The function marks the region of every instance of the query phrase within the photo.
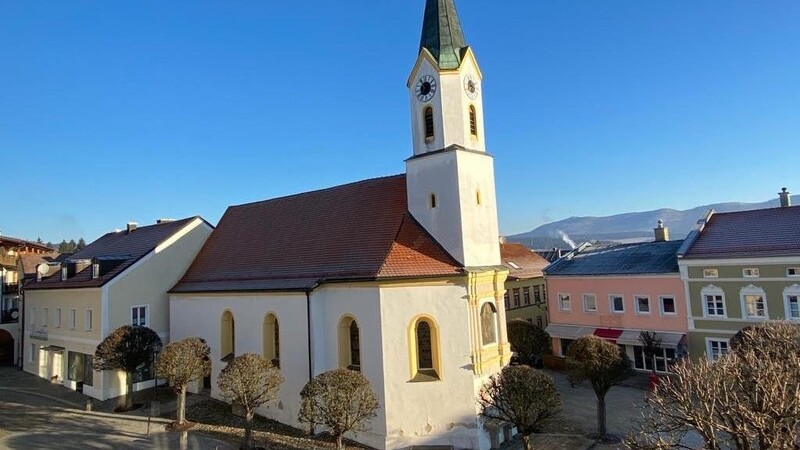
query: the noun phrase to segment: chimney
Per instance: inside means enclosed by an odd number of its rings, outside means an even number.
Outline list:
[[[668,228],[664,226],[664,221],[659,219],[658,226],[654,229],[655,237],[655,242],[664,242],[669,241],[669,233]]]
[[[791,205],[791,201],[790,192],[788,192],[787,188],[783,187],[781,192],[779,193],[780,201],[780,206],[783,207],[790,207]]]
[[[131,233],[137,229],[137,223],[135,222],[128,222],[127,225],[127,233],[129,234]]]

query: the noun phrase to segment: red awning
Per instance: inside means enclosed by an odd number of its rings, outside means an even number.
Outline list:
[[[612,341],[616,341],[623,332],[625,330],[617,329],[611,329],[599,328],[595,329],[593,334],[604,339]]]

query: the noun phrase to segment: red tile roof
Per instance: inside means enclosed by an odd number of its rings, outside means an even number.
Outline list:
[[[446,252],[407,211],[406,180],[404,174],[370,180],[254,203],[229,207],[188,271],[171,292],[186,292],[304,290],[326,281],[443,276],[457,275],[463,272],[461,265]]]
[[[509,279],[525,279],[543,277],[543,271],[550,263],[540,255],[521,244],[515,243],[504,243],[500,245],[500,249],[502,264],[509,269]]]
[[[683,258],[731,258],[785,256],[800,256],[800,205],[791,207],[776,208],[713,214],[698,237],[685,254]]]
[[[20,258],[22,265],[23,271],[25,275],[35,275],[37,266],[42,263],[49,263],[57,262],[60,255],[58,252],[52,251],[52,252],[43,254],[31,253],[20,254]]]
[[[94,258],[113,257],[121,262],[109,271],[98,278],[92,280],[92,269],[90,265],[66,280],[62,281],[60,271],[38,282],[34,281],[26,285],[26,290],[83,288],[92,287],[100,287],[121,273],[153,250],[159,245],[198,217],[191,217],[185,219],[153,225],[140,227],[129,233],[126,230],[108,233],[90,244],[80,251],[69,257],[68,261],[83,260],[89,260]]]

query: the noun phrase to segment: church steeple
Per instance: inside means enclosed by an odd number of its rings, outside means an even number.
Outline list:
[[[424,15],[424,19],[420,47],[420,52],[424,47],[432,54],[438,63],[440,69],[456,69],[460,66],[464,52],[467,47],[456,8],[453,0],[427,0]]]

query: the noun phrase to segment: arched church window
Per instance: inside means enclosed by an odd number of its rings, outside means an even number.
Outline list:
[[[480,189],[476,190],[476,201],[477,205],[481,205],[482,203],[482,198]]]
[[[280,330],[278,320],[275,314],[270,313],[265,316],[263,327],[263,345],[264,357],[272,362],[275,367],[280,368]]]
[[[339,352],[339,357],[340,367],[345,367],[351,370],[357,371],[361,371],[360,338],[360,329],[355,319],[350,316],[345,316],[340,321],[338,334]]]
[[[493,344],[497,342],[497,329],[496,322],[497,313],[493,304],[487,302],[482,306],[480,314],[482,343],[484,345]]]
[[[226,310],[221,317],[220,338],[220,352],[222,361],[229,362],[235,357],[235,324],[233,315],[230,310]]]
[[[424,113],[425,136],[426,140],[433,139],[435,134],[434,131],[433,108],[429,106],[429,107],[425,108]]]
[[[476,136],[477,136],[477,116],[475,107],[471,104],[469,107],[469,119],[470,131],[471,135]]]
[[[439,380],[441,373],[439,365],[439,351],[438,330],[432,320],[424,317],[413,322],[410,330],[412,349],[411,347],[412,358],[411,362],[412,368],[412,381],[420,381],[418,382]]]

